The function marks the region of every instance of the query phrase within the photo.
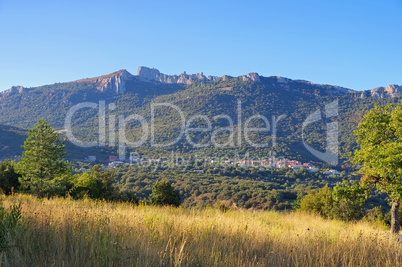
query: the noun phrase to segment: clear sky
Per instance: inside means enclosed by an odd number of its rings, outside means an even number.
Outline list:
[[[140,1],[132,0],[98,1],[20,0],[0,0],[0,92],[14,85],[29,87],[102,75],[124,68],[135,75],[139,66],[154,67],[167,74],[193,73],[202,72],[207,75],[229,75],[236,76],[252,72],[265,76],[273,75],[343,86],[357,90],[369,89],[390,84],[402,84],[402,0],[327,0],[203,1]]]

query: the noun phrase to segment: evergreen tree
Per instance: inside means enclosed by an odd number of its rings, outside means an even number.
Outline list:
[[[173,188],[173,187],[168,181],[164,180],[165,181],[158,181],[154,183],[151,195],[149,197],[151,204],[158,205],[170,205],[179,206],[181,203],[179,192]]]
[[[22,186],[30,190],[31,192],[42,196],[52,188],[52,180],[68,172],[68,163],[63,159],[66,155],[64,142],[60,142],[58,135],[52,127],[42,118],[33,129],[29,129],[28,136],[23,146],[24,150],[21,160],[17,165],[17,171],[22,175],[21,182]]]

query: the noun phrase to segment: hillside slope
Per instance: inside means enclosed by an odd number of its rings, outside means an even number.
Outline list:
[[[1,161],[8,158],[13,158],[22,154],[22,150],[21,146],[26,138],[27,133],[23,130],[13,127],[5,125],[0,125],[0,161]]]
[[[105,114],[101,120],[105,125],[106,145],[114,145],[112,150],[117,150],[119,132],[118,127],[118,116],[141,115],[148,124],[146,140],[140,148],[145,153],[161,153],[173,150],[184,152],[198,151],[221,155],[249,151],[263,155],[271,153],[306,160],[320,161],[306,149],[306,145],[323,152],[327,149],[326,139],[328,123],[337,122],[339,129],[339,149],[342,160],[347,160],[346,154],[355,147],[355,140],[352,134],[364,111],[369,109],[376,103],[385,104],[398,102],[401,94],[401,87],[394,85],[361,92],[336,86],[317,84],[302,80],[293,80],[277,76],[263,77],[253,73],[237,77],[224,76],[220,77],[195,74],[165,75],[154,69],[140,67],[136,76],[123,69],[111,74],[64,83],[60,83],[33,88],[14,87],[0,94],[0,123],[25,128],[32,127],[38,119],[44,118],[57,130],[66,131],[65,120],[68,112],[72,107],[84,103],[92,103],[98,107],[79,109],[72,117],[72,133],[82,141],[99,141],[99,107],[104,104]],[[210,131],[190,133],[187,139],[184,134],[173,146],[157,148],[151,144],[151,121],[154,119],[154,143],[167,144],[179,137],[182,129],[183,118],[179,116],[178,109],[182,112],[186,125],[192,128],[208,126],[206,119],[211,123]],[[244,125],[251,116],[265,116],[269,124],[269,132],[250,132],[248,142],[244,134]],[[135,142],[140,140],[144,129],[138,121],[133,121],[127,124],[126,136],[128,141]],[[337,102],[337,112],[330,119],[325,116],[326,105]],[[258,118],[250,121],[252,127],[267,127],[265,122]],[[154,115],[152,119],[152,103],[169,103],[177,108],[162,106],[154,109]],[[316,111],[320,117],[313,123],[304,123]],[[231,143],[223,148],[211,145],[214,137],[218,144]],[[233,133],[236,138],[230,139],[231,132],[222,128],[234,125]],[[252,144],[270,144],[261,149],[256,149]],[[194,144],[209,144],[203,148],[197,148]],[[114,116],[116,123],[109,124]],[[111,138],[110,132],[114,132],[115,139]],[[337,147],[328,147],[336,152]],[[215,129],[222,129],[214,135]],[[198,115],[193,121],[189,119]],[[237,138],[241,133],[241,139]]]

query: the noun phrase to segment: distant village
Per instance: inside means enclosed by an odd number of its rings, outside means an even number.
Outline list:
[[[263,159],[246,159],[217,161],[213,159],[209,160],[197,161],[205,165],[208,164],[213,166],[220,167],[223,172],[227,166],[239,167],[242,169],[256,168],[261,171],[273,168],[289,168],[295,171],[302,169],[305,169],[311,173],[317,172],[318,168],[311,163],[303,163],[299,161],[283,158],[268,157]],[[164,158],[144,157],[130,156],[129,161],[122,161],[116,156],[109,156],[109,160],[107,168],[115,168],[116,166],[123,165],[129,166],[133,165],[148,166],[162,165],[162,162],[167,160]],[[334,169],[326,170],[322,172],[325,175],[338,175],[341,173]],[[97,161],[96,156],[89,156],[84,160],[90,163],[94,163]],[[177,165],[184,165],[182,157],[175,162]],[[200,169],[192,171],[204,174],[204,170]]]

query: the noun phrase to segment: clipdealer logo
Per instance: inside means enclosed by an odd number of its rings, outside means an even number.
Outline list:
[[[74,106],[69,110],[65,119],[65,127],[68,140],[74,144],[81,147],[87,147],[106,146],[106,140],[109,146],[119,146],[119,159],[124,161],[127,153],[127,147],[132,148],[137,148],[149,141],[150,146],[156,148],[169,147],[174,145],[184,138],[191,145],[195,148],[202,148],[210,146],[214,146],[220,148],[241,146],[244,140],[247,145],[257,148],[265,148],[270,146],[275,147],[277,140],[277,125],[287,115],[271,116],[270,120],[265,116],[258,114],[253,115],[247,118],[243,118],[241,101],[237,101],[236,114],[237,125],[235,127],[233,119],[229,116],[224,114],[217,115],[210,118],[204,115],[197,114],[187,118],[179,107],[170,103],[150,103],[150,123],[142,115],[136,114],[132,114],[128,116],[120,115],[110,115],[106,116],[106,112],[113,112],[117,106],[113,103],[106,105],[105,101],[99,101],[99,103],[88,102],[80,103]],[[338,122],[332,122],[327,124],[327,143],[325,152],[321,152],[311,147],[305,142],[304,131],[308,125],[321,120],[321,111],[319,109],[307,117],[302,126],[302,141],[307,150],[315,156],[328,163],[334,165],[338,164]],[[98,140],[95,142],[87,142],[79,140],[73,133],[72,126],[73,117],[78,111],[83,109],[98,109],[99,126],[98,131]],[[177,138],[166,143],[157,143],[156,138],[157,129],[155,127],[156,110],[163,107],[168,109],[172,114],[175,113],[180,117],[180,125]],[[141,126],[141,137],[135,142],[128,140],[126,133],[127,125],[133,122],[138,122]],[[250,135],[253,132],[265,133],[271,136],[271,142],[261,143],[256,143],[251,140]],[[325,113],[327,118],[333,117],[338,115],[338,102],[337,100],[325,106]],[[203,143],[196,143],[191,137],[191,133],[200,133],[209,131],[211,138]],[[217,139],[217,135],[222,132],[228,132],[230,133],[225,143],[219,143]],[[212,123],[217,121],[226,121],[228,126],[216,129],[212,127]],[[196,121],[201,121],[207,126],[200,128],[194,128],[190,126]],[[259,121],[263,123],[264,127],[251,127],[253,121]],[[106,127],[106,121],[108,121],[108,127]],[[116,133],[118,134],[116,143]]]

